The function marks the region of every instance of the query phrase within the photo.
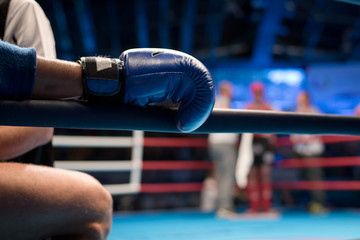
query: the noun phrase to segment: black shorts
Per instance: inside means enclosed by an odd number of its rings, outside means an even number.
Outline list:
[[[52,149],[53,149],[52,144],[51,142],[48,143],[42,146],[36,148],[18,157],[9,160],[9,162],[12,162],[27,163],[39,165],[52,166],[54,165],[54,159]]]
[[[254,137],[253,141],[253,145],[254,161],[253,165],[258,166],[260,166],[266,164],[270,164],[273,162],[274,158],[273,150],[269,141],[267,138],[258,137]]]

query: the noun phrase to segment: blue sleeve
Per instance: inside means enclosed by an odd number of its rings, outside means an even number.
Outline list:
[[[0,98],[31,98],[35,81],[36,69],[37,58],[36,57],[36,52],[34,48],[21,48],[4,42],[0,40]]]

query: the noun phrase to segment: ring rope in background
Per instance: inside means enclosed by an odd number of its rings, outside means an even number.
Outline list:
[[[302,159],[287,159],[281,160],[275,163],[274,167],[279,168],[329,167],[360,166],[360,156],[345,156],[343,157],[311,158],[306,161]],[[360,181],[323,181],[319,182],[301,181],[282,182],[273,182],[274,189],[303,190],[312,190],[316,189],[329,190],[360,190]],[[137,166],[138,170],[145,171],[160,171],[183,170],[207,170],[212,168],[212,163],[208,161],[184,160],[179,161],[169,160],[156,161],[155,159],[150,161],[142,161],[142,164]],[[107,147],[102,143],[97,146],[93,145],[100,140],[108,141],[109,147],[131,147],[132,140],[128,137],[124,137],[124,141],[121,140],[122,137],[91,137],[83,142],[78,142],[84,138],[77,138],[75,135],[76,143],[72,145],[71,138],[75,136],[54,136],[54,142],[55,146],[60,147],[66,146],[66,141],[74,147]],[[173,148],[180,147],[203,148],[208,147],[206,138],[165,138],[143,137],[143,147]],[[64,161],[63,163],[72,169],[87,171],[130,171],[133,167],[131,161],[87,161],[85,165],[83,161]],[[183,192],[197,192],[202,190],[202,183],[189,183],[143,183],[137,186],[138,190],[133,190],[134,192],[149,193]],[[338,135],[336,136],[322,136],[323,143],[338,143],[355,141],[359,141],[360,137],[356,136],[346,136]],[[277,147],[292,146],[288,137],[281,137],[277,139]],[[115,192],[125,186],[115,185],[113,188]],[[59,137],[60,141],[56,140]]]

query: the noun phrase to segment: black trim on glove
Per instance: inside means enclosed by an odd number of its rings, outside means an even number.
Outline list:
[[[122,75],[123,62],[118,59],[114,58],[94,57],[81,57],[78,63],[82,66],[82,70],[83,92],[82,100],[88,101],[105,102],[122,103],[124,95],[124,79]]]

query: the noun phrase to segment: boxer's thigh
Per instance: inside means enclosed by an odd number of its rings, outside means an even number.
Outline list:
[[[92,223],[108,224],[111,220],[111,197],[107,191],[103,188],[97,180],[86,174],[77,172],[26,164],[12,163],[0,163],[0,239],[40,239],[44,237],[57,235],[76,234],[83,228]]]

